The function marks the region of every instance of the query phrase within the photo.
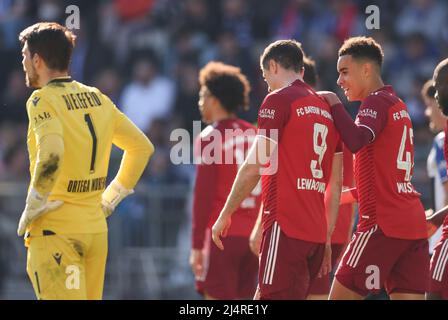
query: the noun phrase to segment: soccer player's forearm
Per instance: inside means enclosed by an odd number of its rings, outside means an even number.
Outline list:
[[[250,193],[254,189],[258,182],[260,178],[260,166],[253,164],[248,164],[247,160],[242,166],[238,172],[234,182],[230,193],[228,197],[222,212],[232,215],[241,203]]]
[[[342,104],[339,104],[332,106],[332,113],[334,120],[335,125],[344,143],[352,153],[355,153],[370,142],[373,138],[371,133],[368,129],[364,127],[360,127],[356,125]]]
[[[336,224],[339,211],[341,190],[342,188],[342,169],[343,157],[342,152],[334,155],[332,167],[332,173],[330,178],[329,187],[329,195],[326,199],[325,207],[328,213],[329,211],[329,222],[327,234],[327,242],[330,242]]]
[[[153,145],[146,136],[142,134],[138,139],[133,141],[132,144],[126,147],[123,156],[116,178],[125,188],[129,189],[133,189],[137,183],[143,173],[150,158],[154,152],[154,147]]]
[[[125,151],[124,152],[119,171],[118,172],[116,178],[123,187],[127,189],[133,189],[140,178],[150,158],[154,152],[154,146],[144,133],[139,129],[123,114],[117,110],[117,117],[113,140],[112,142],[121,149]]]
[[[257,218],[253,229],[259,229],[261,227],[263,211],[263,204],[261,204],[259,210]]]
[[[211,164],[209,165],[201,165],[197,167],[197,173],[194,190],[193,201],[192,230],[192,249],[201,249],[203,248],[206,232],[211,214],[214,209],[214,204],[216,200],[217,186],[218,185],[217,168],[217,164]]]
[[[41,195],[47,195],[52,189],[60,172],[62,162],[64,153],[64,145],[63,138],[57,134],[50,134],[41,138],[38,142],[38,147],[36,163],[34,170],[31,186]]]
[[[427,216],[426,220],[430,222],[437,227],[439,227],[442,225],[445,218],[448,213],[448,205],[435,212],[432,214],[433,215]]]

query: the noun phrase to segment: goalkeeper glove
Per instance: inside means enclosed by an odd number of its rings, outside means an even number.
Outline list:
[[[20,219],[18,228],[17,232],[18,236],[24,236],[27,226],[33,221],[45,213],[56,209],[60,207],[63,203],[63,201],[59,200],[47,202],[47,196],[43,196],[38,193],[34,188],[31,188],[26,200],[26,205]]]
[[[127,189],[121,185],[121,184],[118,180],[114,179],[105,190],[102,195],[102,199],[101,203],[104,214],[105,214],[106,218],[110,216],[115,209],[118,204],[127,196],[135,192],[133,189]]]

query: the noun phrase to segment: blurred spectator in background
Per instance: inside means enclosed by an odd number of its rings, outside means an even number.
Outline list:
[[[192,121],[199,119],[197,108],[198,70],[211,60],[220,60],[240,67],[252,84],[250,112],[238,113],[244,119],[255,123],[258,108],[266,92],[266,85],[258,71],[259,55],[268,42],[281,38],[294,38],[302,42],[304,48],[316,61],[320,75],[319,88],[342,93],[336,85],[337,74],[336,69],[337,49],[344,38],[354,35],[371,35],[381,44],[385,52],[384,71],[385,80],[393,85],[408,106],[414,123],[415,161],[414,182],[428,208],[431,199],[425,163],[432,144],[432,137],[426,128],[420,89],[425,79],[430,78],[437,61],[448,55],[448,2],[444,0],[268,0],[101,0],[0,0],[0,75],[0,170],[0,179],[22,179],[28,172],[21,173],[22,162],[28,160],[20,155],[25,149],[19,147],[26,140],[26,119],[25,100],[29,93],[24,90],[20,61],[16,56],[21,55],[16,33],[24,27],[40,20],[52,20],[63,23],[68,16],[64,9],[73,3],[80,8],[81,28],[75,31],[78,37],[71,67],[75,79],[100,88],[155,141],[160,157],[154,160],[154,178],[145,181],[153,190],[176,184],[185,185],[194,177],[194,165],[156,165],[166,160],[171,146],[169,135],[173,129],[184,128],[191,132]],[[367,30],[365,26],[366,6],[376,4],[380,10],[380,30]],[[141,200],[128,209],[143,217],[148,212],[156,216],[158,207]],[[186,215],[186,209],[176,199],[170,209]],[[111,160],[111,168],[118,168],[120,156]],[[151,238],[147,238],[145,243],[157,243]],[[143,221],[138,219],[139,226],[144,230]],[[167,217],[179,218],[168,212]],[[355,114],[357,109],[348,107]]]
[[[446,167],[446,160],[444,156],[444,148],[445,134],[444,129],[447,119],[443,114],[439,108],[437,102],[434,97],[436,91],[433,85],[433,80],[431,79],[426,82],[421,90],[421,95],[425,105],[425,114],[429,121],[429,128],[435,135],[433,142],[432,147],[427,159],[427,172],[428,176],[431,180],[431,203],[430,208],[435,212],[441,209],[448,204],[448,179]],[[432,255],[434,247],[439,240],[442,234],[442,227],[440,227],[429,240],[429,250]]]
[[[7,87],[3,94],[0,104],[0,111],[3,115],[3,120],[7,120],[16,123],[24,123],[27,119],[27,115],[25,105],[30,93],[29,89],[25,86],[24,79],[23,71],[16,69],[11,72],[8,77]]]
[[[288,0],[283,10],[277,23],[276,30],[276,38],[281,39],[303,39],[306,35],[304,34],[307,28],[307,25],[311,24],[315,13],[315,7],[310,0]]]
[[[0,3],[0,39],[3,49],[15,49],[19,47],[19,43],[17,41],[17,34],[28,24],[29,20],[26,14],[30,7],[29,1],[23,0],[2,0]]]
[[[176,117],[180,118],[181,123],[181,127],[186,128],[191,134],[193,131],[193,121],[198,121],[200,118],[200,114],[197,107],[198,103],[198,97],[199,85],[197,80],[198,68],[196,64],[192,61],[185,60],[178,65],[176,74],[177,84],[175,104],[174,108]]]
[[[235,35],[238,43],[240,47],[246,48],[250,48],[252,44],[252,35],[251,14],[253,8],[249,9],[247,0],[227,0],[221,1],[222,9],[222,17],[221,30],[227,30]]]
[[[408,36],[414,33],[421,33],[428,39],[437,42],[441,39],[441,31],[446,27],[447,13],[446,1],[428,0],[413,0],[411,1],[407,1],[405,6],[403,6],[401,12],[396,20],[396,24],[395,26],[397,34],[402,37]]]
[[[161,117],[167,117],[170,113],[172,109],[174,100],[175,88],[173,81],[159,73],[158,66],[154,55],[147,53],[136,58],[133,64],[133,77],[132,82],[125,87],[121,99],[120,105],[124,113],[143,131],[147,131],[151,125],[154,118]]]
[[[18,141],[13,144],[8,146],[3,155],[3,159],[5,169],[0,176],[2,181],[24,181],[27,177],[27,173],[28,159],[25,152],[26,148],[23,141]]]
[[[173,30],[176,32],[187,29],[198,37],[200,42],[214,40],[219,30],[218,8],[212,1],[202,0],[185,0],[181,1],[180,8],[182,12],[177,19],[174,20]]]
[[[241,68],[243,73],[249,76],[250,78],[254,76],[253,60],[249,54],[249,51],[244,48],[238,40],[237,34],[228,29],[224,29],[219,35],[215,46],[210,47],[201,57],[201,66],[212,60],[221,61],[224,63],[236,66]],[[257,69],[258,71],[258,64],[256,64]]]
[[[106,95],[119,107],[119,98],[121,94],[121,90],[122,80],[119,73],[113,67],[109,67],[98,72],[94,80],[94,86],[98,88],[100,91]]]
[[[395,53],[394,58],[388,66],[389,68],[388,72],[392,82],[396,84],[396,89],[398,92],[402,92],[408,95],[412,89],[413,80],[417,79],[422,83],[422,79],[426,79],[430,77],[437,62],[437,53],[421,33],[412,33],[407,36],[402,44]]]

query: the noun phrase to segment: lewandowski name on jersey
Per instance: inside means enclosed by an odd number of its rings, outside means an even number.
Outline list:
[[[317,191],[322,194],[325,193],[326,187],[326,183],[324,182],[318,181],[314,179],[304,178],[297,178],[297,190],[306,190]],[[296,113],[298,117],[306,116],[312,114],[318,115],[330,120],[333,121],[332,115],[326,110],[316,106],[305,106],[296,109]]]

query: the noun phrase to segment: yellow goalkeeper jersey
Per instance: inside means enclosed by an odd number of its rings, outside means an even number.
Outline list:
[[[147,138],[112,102],[108,97],[104,95],[96,88],[87,86],[68,77],[54,79],[39,90],[35,90],[27,102],[27,109],[29,120],[29,124],[27,140],[30,164],[31,183],[34,179],[33,174],[36,165],[37,145],[38,140],[48,134],[58,134],[62,136],[64,143],[64,155],[59,174],[49,196],[48,200],[61,200],[65,203],[59,208],[44,215],[33,222],[28,229],[31,236],[38,236],[50,231],[58,234],[98,233],[107,231],[107,226],[104,214],[101,208],[101,195],[106,186],[106,180],[112,143],[125,150],[144,148],[151,144]],[[146,165],[147,157],[145,163],[133,168],[129,167],[120,169],[122,177],[120,181],[126,188],[133,189]]]

